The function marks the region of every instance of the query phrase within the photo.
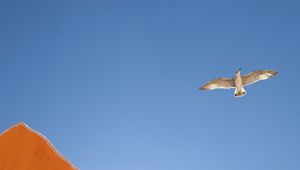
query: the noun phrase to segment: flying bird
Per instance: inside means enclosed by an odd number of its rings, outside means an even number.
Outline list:
[[[246,91],[243,87],[251,84],[261,80],[265,80],[273,77],[278,74],[278,72],[273,70],[260,70],[254,71],[246,75],[242,76],[241,75],[241,67],[240,69],[236,71],[235,76],[234,78],[218,78],[211,81],[205,84],[198,89],[203,90],[207,90],[222,89],[226,89],[235,88],[234,96],[237,97],[241,97],[245,95]]]

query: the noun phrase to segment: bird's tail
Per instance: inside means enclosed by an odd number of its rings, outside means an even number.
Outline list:
[[[240,90],[236,89],[235,88],[234,96],[237,97],[241,97],[245,95],[246,94],[246,90],[242,87]]]

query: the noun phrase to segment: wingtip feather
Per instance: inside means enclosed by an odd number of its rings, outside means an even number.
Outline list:
[[[205,90],[207,89],[203,86],[198,88],[200,90]]]

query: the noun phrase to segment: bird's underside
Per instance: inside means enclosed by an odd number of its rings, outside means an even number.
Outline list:
[[[265,80],[273,77],[278,74],[278,72],[273,70],[258,70],[250,73],[244,76],[242,76],[240,75],[240,71],[239,69],[236,73],[236,76],[233,78],[218,78],[211,81],[205,84],[198,89],[203,90],[209,90],[222,89],[226,89],[235,88],[235,93],[234,93],[236,97],[240,97],[245,95],[246,93],[245,89],[243,87],[254,83],[261,80]]]

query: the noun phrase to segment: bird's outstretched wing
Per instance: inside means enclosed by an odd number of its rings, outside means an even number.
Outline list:
[[[198,89],[203,90],[209,90],[220,89],[224,89],[235,88],[235,83],[233,78],[217,78],[219,79],[215,79],[205,84]]]
[[[248,85],[256,82],[261,80],[265,80],[273,77],[278,74],[278,72],[273,70],[259,70],[252,72],[244,76],[242,76],[242,79],[243,85]]]

